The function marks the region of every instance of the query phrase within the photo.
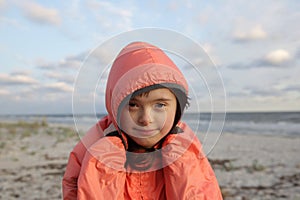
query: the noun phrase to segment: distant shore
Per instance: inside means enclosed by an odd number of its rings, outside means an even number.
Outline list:
[[[209,154],[208,157],[214,169],[223,193],[224,199],[229,200],[244,199],[242,200],[267,199],[300,199],[300,137],[296,136],[276,136],[252,134],[234,134],[226,132],[222,134],[217,144]],[[0,199],[61,199],[61,181],[67,161],[70,152],[79,139],[73,126],[65,125],[50,124],[45,120],[30,122],[16,121],[0,122],[0,163]]]

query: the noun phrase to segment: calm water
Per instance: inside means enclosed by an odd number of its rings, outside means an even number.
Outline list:
[[[183,120],[195,131],[202,132],[220,132],[218,131],[229,132],[239,134],[260,134],[283,135],[289,135],[300,136],[300,112],[257,112],[255,113],[226,113],[225,121],[223,120],[225,115],[220,113],[214,114],[207,113],[193,114],[187,113],[183,116]],[[74,120],[73,115],[6,115],[4,116],[0,116],[0,121],[6,120],[19,121],[17,120],[32,121],[46,119],[50,123],[73,125],[75,121],[77,128],[86,130],[104,115],[81,115],[75,116],[75,120]]]

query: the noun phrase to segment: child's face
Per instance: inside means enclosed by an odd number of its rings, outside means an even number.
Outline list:
[[[138,144],[144,147],[148,148],[152,147],[160,141],[171,129],[173,125],[175,116],[177,103],[175,95],[167,88],[161,88],[159,89],[151,90],[150,92],[134,97],[130,99],[127,105],[125,105],[120,115],[120,128],[134,140]]]

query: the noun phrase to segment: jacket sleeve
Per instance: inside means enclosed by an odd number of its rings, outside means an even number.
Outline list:
[[[78,199],[84,200],[99,199],[97,200],[108,199],[124,199],[124,190],[125,184],[126,174],[124,166],[126,159],[126,152],[123,144],[120,138],[115,136],[110,137],[105,137],[101,139],[91,146],[87,152],[84,158],[79,176],[78,183]]]
[[[81,166],[81,164],[88,147],[90,146],[102,137],[103,137],[103,132],[101,128],[102,127],[107,127],[107,123],[109,123],[109,122],[108,118],[103,118],[101,121],[91,128],[81,140],[74,148],[70,154],[62,182],[62,187],[63,199],[66,200],[77,200],[77,182]]]
[[[77,181],[81,166],[81,161],[82,163],[83,156],[86,151],[86,149],[82,142],[79,142],[70,154],[67,166],[66,167],[65,173],[63,177],[62,184],[63,199],[66,200],[77,200]]]
[[[167,199],[185,199],[192,200],[190,199],[205,200],[222,200],[222,197],[218,183],[214,173],[206,157],[202,151],[200,143],[195,134],[186,126],[184,133],[172,134],[167,137],[164,143],[162,151],[163,155],[163,161],[165,166],[164,171],[166,194]]]

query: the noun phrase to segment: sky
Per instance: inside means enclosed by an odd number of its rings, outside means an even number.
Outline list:
[[[184,35],[197,43],[209,57],[215,65],[213,70],[217,71],[220,77],[214,81],[222,84],[224,95],[218,99],[218,95],[212,95],[216,105],[214,111],[240,112],[271,111],[300,111],[300,83],[299,79],[300,71],[300,31],[299,27],[300,15],[300,2],[296,0],[258,0],[248,1],[244,0],[208,1],[187,0],[183,1],[109,1],[85,0],[52,1],[32,0],[21,1],[15,0],[0,0],[0,114],[55,114],[72,113],[74,108],[73,100],[77,77],[84,63],[93,50],[112,38],[137,29],[150,28],[162,29]],[[206,99],[204,94],[202,103],[199,95],[199,102],[203,111],[211,111],[205,103]],[[186,78],[194,84],[193,91],[197,93],[197,82],[193,82],[195,76],[189,73]],[[109,49],[101,50],[99,58],[105,59],[104,54],[112,54],[116,52]],[[96,104],[97,112],[105,112],[102,99]],[[76,107],[78,112],[88,113],[90,109],[85,109],[84,103]],[[168,36],[161,36],[163,40],[179,46],[184,45],[179,42],[169,41]],[[96,94],[100,100],[103,95],[103,91]],[[202,55],[195,55],[196,60]],[[104,85],[103,80],[98,83]],[[189,49],[192,55],[194,50]],[[217,104],[221,105],[219,110]]]

